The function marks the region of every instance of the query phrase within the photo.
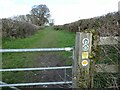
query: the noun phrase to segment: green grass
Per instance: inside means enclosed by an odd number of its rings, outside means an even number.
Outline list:
[[[71,33],[72,32],[62,31],[56,31],[51,28],[47,28],[45,29],[41,31],[40,31],[33,36],[29,37],[30,38],[20,39],[7,39],[3,40],[3,44],[2,42],[3,48],[29,48],[44,47],[63,47],[70,46],[74,45],[75,39],[75,34]]]
[[[39,31],[34,35],[30,37],[22,39],[15,39],[3,38],[2,42],[2,46],[4,46],[1,48],[8,49],[25,48],[49,48],[54,47],[52,48],[59,47],[57,48],[64,47],[70,47],[74,46],[75,40],[75,34],[70,32],[64,31],[58,31],[54,30],[50,27],[48,28],[43,29],[45,30]],[[2,56],[2,61],[3,63],[2,67],[5,68],[19,68],[32,67],[36,67],[33,65],[37,64],[34,60],[41,54],[37,52],[28,52],[26,53],[3,53]],[[4,72],[3,75],[3,81],[7,82],[8,83],[22,82],[26,81],[24,78],[23,80],[25,72],[21,73],[22,72]],[[63,52],[61,53],[65,56],[63,57],[69,57],[67,56],[71,55],[71,52],[67,52],[63,53]],[[73,62],[69,61],[68,60],[67,64],[71,64]],[[16,78],[12,77],[15,76]]]
[[[3,39],[2,48],[6,49],[10,48],[8,49],[19,48],[46,48],[50,47],[48,48],[54,47],[52,48],[59,47],[70,47],[74,46],[75,40],[75,34],[69,32],[63,31],[56,31],[51,28],[47,28],[45,29],[41,31],[40,31],[33,36],[29,37],[30,38],[18,39]],[[34,59],[37,55],[37,53],[3,53],[3,59],[2,57],[3,63],[3,68],[24,67],[31,66],[32,63],[34,63],[33,61]],[[66,57],[69,53],[65,53]],[[27,62],[32,62],[28,65]],[[9,60],[10,59],[12,60]]]

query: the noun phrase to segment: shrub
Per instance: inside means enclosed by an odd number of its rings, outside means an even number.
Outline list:
[[[16,38],[24,38],[32,35],[36,33],[37,32],[39,27],[38,27],[35,25],[31,24],[27,22],[22,22],[9,19],[2,19],[2,33],[3,37]]]
[[[118,24],[116,23],[118,22],[120,24],[119,21],[120,21],[120,14],[117,12],[113,12],[115,13],[109,13],[106,15],[98,17],[96,17],[88,19],[83,19],[75,22],[62,25],[56,26],[53,28],[56,30],[67,30],[71,32],[78,32],[79,29],[77,28],[80,27],[80,31],[83,31],[87,29],[87,30],[94,29],[98,31],[99,33],[100,31],[100,36],[107,36],[111,35],[114,36],[118,36],[119,34],[118,32],[120,31],[119,28],[120,25],[116,25]]]

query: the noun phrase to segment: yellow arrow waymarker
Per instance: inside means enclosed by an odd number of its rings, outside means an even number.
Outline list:
[[[82,62],[82,66],[87,66],[88,65],[88,61],[87,60],[83,60]]]

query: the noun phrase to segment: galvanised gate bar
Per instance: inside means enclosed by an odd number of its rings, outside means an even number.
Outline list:
[[[15,52],[51,52],[64,51],[68,51],[68,52],[73,50],[73,48],[69,47],[65,47],[67,48],[42,48],[28,49],[0,49],[0,52],[3,53],[12,52],[10,53]],[[13,84],[9,84],[2,82],[0,83],[0,87],[8,87],[16,89],[14,86],[27,86],[42,85],[48,85],[63,84],[68,84],[73,82],[71,81],[61,81],[59,82],[45,82],[31,83],[25,83]],[[40,70],[53,70],[66,69],[70,69],[73,67],[71,66],[63,66],[59,67],[44,67],[40,68],[42,67],[38,68],[22,68],[8,69],[0,69],[0,72],[6,72],[21,71],[26,71],[37,70],[35,71]]]

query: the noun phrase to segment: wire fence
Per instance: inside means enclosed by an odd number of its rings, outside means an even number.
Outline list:
[[[98,60],[97,60],[96,64],[100,64],[104,66],[99,66],[103,72],[101,73],[95,73],[94,78],[94,87],[97,88],[112,88],[116,90],[116,88],[119,89],[120,85],[120,75],[119,70],[120,62],[119,63],[120,58],[119,53],[120,55],[120,46],[119,48],[120,44],[120,37],[118,36],[114,36],[114,32],[113,34],[110,34],[110,35],[103,38],[100,38],[99,43],[100,50],[97,54],[97,56]],[[118,65],[118,68],[115,68],[119,71],[118,72],[113,72],[115,71],[114,69],[112,70],[113,67],[117,67]],[[105,65],[110,65],[107,68],[109,69],[105,69]],[[107,70],[109,71],[106,71]]]

